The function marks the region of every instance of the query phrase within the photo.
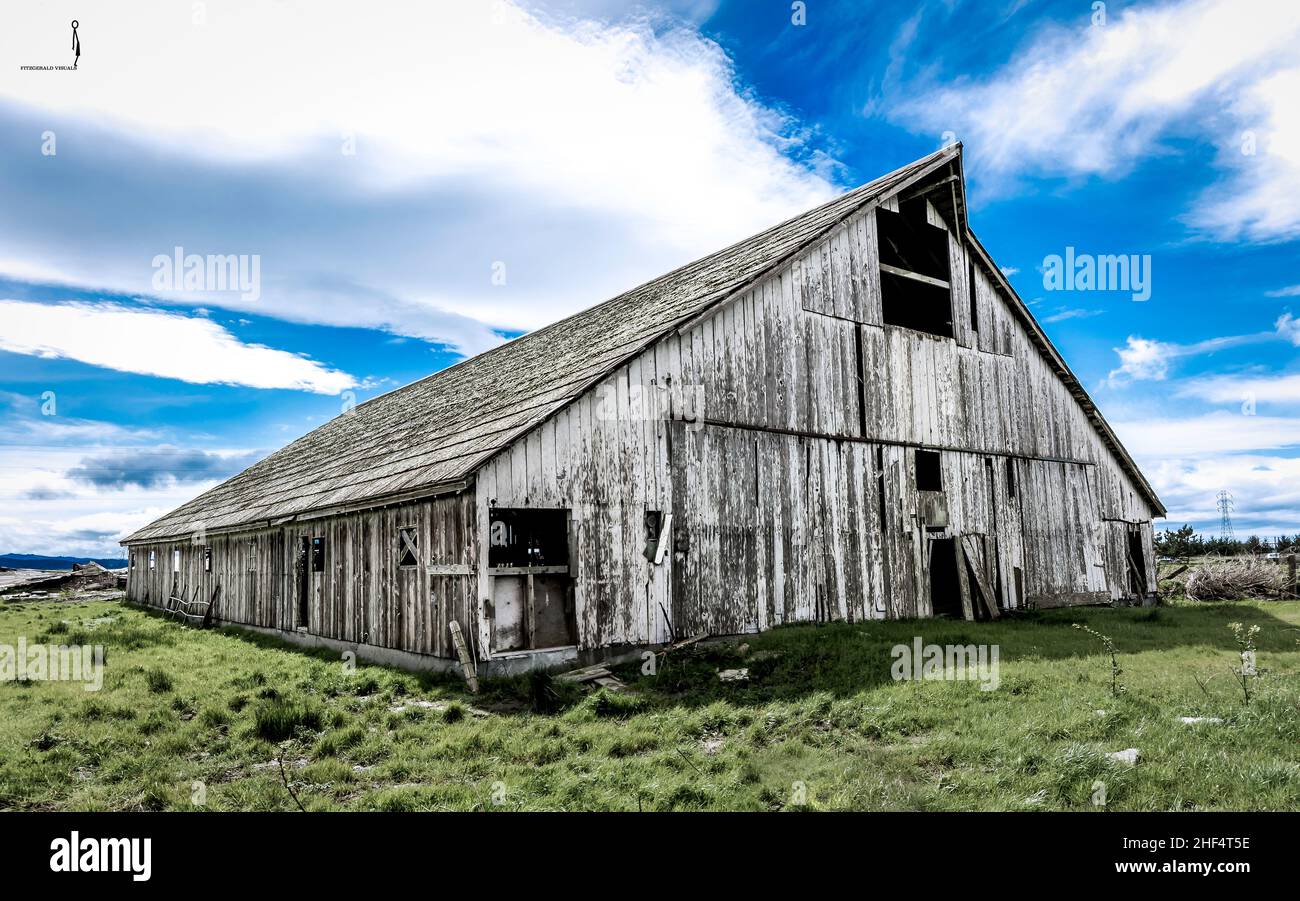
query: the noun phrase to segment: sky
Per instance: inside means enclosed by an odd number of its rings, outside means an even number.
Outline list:
[[[1300,3],[1230,0],[1112,3],[1044,0],[938,0],[913,4],[774,0],[493,0],[420,3],[11,0],[0,16],[0,552],[115,557],[118,539],[353,405],[607,298],[809,208],[955,140],[963,142],[971,223],[1169,507],[1168,523],[1218,533],[1217,492],[1232,492],[1237,535],[1300,532],[1300,76]],[[1053,277],[1052,258],[1125,255],[1136,278],[1125,284],[1069,283]]]

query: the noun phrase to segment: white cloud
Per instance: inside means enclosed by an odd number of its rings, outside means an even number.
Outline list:
[[[1278,335],[1287,340],[1294,346],[1300,346],[1300,320],[1295,319],[1290,312],[1282,314],[1276,321],[1275,325]]]
[[[1300,404],[1300,374],[1251,376],[1233,375],[1214,375],[1189,380],[1177,390],[1178,396],[1195,398],[1214,403],[1240,403],[1292,405]]]
[[[1139,416],[1134,413],[1111,422],[1124,445],[1133,455],[1168,510],[1167,521],[1171,528],[1189,522],[1204,531],[1216,532],[1219,516],[1215,505],[1217,492],[1227,488],[1235,498],[1234,520],[1239,538],[1252,533],[1267,535],[1300,530],[1300,418],[1254,415],[1218,411],[1178,417]]]
[[[1213,455],[1282,449],[1300,445],[1300,418],[1252,416],[1224,411],[1217,411],[1181,418],[1148,418],[1120,421],[1112,423],[1124,446],[1136,457],[1155,461],[1205,457]]]
[[[67,476],[91,454],[105,451],[102,446],[88,444],[78,446],[0,445],[0,553],[28,553],[101,557],[121,555],[118,540],[217,483],[215,479],[200,483],[168,480],[146,489],[134,484],[122,490],[106,490]]]
[[[1266,296],[1276,298],[1285,297],[1300,296],[1300,285],[1294,285],[1264,292]]]
[[[998,181],[1024,174],[1120,176],[1142,158],[1166,152],[1160,139],[1177,132],[1194,132],[1221,149],[1221,163],[1231,171],[1225,182],[1205,194],[1191,220],[1220,237],[1283,238],[1300,235],[1300,103],[1300,69],[1295,68],[1295,46],[1300,37],[1300,5],[1262,0],[1187,0],[1125,9],[1099,27],[1088,24],[1085,8],[1074,27],[1050,27],[990,78],[923,90],[907,86],[907,98],[894,108],[895,118],[935,131],[952,130],[973,148],[972,167]],[[1241,153],[1241,135],[1247,130],[1255,131],[1258,153],[1248,158]]]
[[[215,485],[224,473],[219,462],[226,459],[234,469],[257,453],[247,448],[173,449],[163,442],[170,437],[148,429],[132,429],[94,420],[72,418],[61,413],[41,415],[41,402],[31,397],[0,391],[0,553],[68,554],[93,557],[119,557],[118,539]]]
[[[1230,490],[1234,500],[1233,520],[1238,538],[1251,534],[1266,536],[1300,530],[1300,458],[1255,453],[1212,457],[1198,460],[1166,459],[1146,461],[1143,468],[1168,510],[1167,522],[1173,529],[1185,522],[1200,524],[1203,531],[1216,532],[1219,518],[1215,497],[1220,490]]]
[[[155,310],[136,309],[113,303],[68,303],[51,305],[15,300],[0,300],[0,350],[43,357],[70,359],[123,372],[171,378],[193,383],[240,385],[262,388],[283,388],[334,395],[357,384],[350,374],[327,368],[305,357],[260,345],[243,343],[221,326],[209,320]]]
[[[95,255],[100,240],[33,239],[28,215],[21,238],[28,269],[63,272],[76,283],[148,292],[147,259],[177,243],[196,253],[258,252],[263,258],[264,296],[258,312],[302,320],[362,324],[479,351],[488,337],[447,319],[449,312],[498,326],[533,328],[809,208],[837,193],[826,174],[832,163],[810,150],[798,125],[737,86],[731,62],[719,45],[684,27],[656,32],[643,23],[552,22],[505,3],[365,5],[346,1],[208,4],[206,25],[192,25],[190,9],[166,0],[137,0],[111,15],[83,21],[81,71],[67,79],[0,66],[0,95],[73,123],[98,122],[139,145],[122,151],[126,164],[145,158],[166,166],[181,158],[216,171],[259,171],[264,180],[227,193],[248,216],[199,246],[215,220],[179,220],[160,232],[156,217],[134,215],[120,227],[141,237],[133,246]],[[66,56],[63,31],[78,5],[56,1],[15,7],[0,35],[0,59]],[[308,276],[323,272],[356,280],[324,295]],[[61,135],[55,171],[75,163],[73,135]],[[489,282],[495,260],[508,264],[508,289]],[[389,222],[382,247],[368,245],[375,220]],[[291,175],[310,175],[312,201],[304,201]],[[323,216],[338,218],[328,234],[315,225]],[[241,308],[235,296],[202,301]],[[59,228],[79,228],[73,214]]]
[[[1290,314],[1285,314],[1276,321],[1274,330],[1249,334],[1222,336],[1188,344],[1180,344],[1129,336],[1124,347],[1112,348],[1120,358],[1120,366],[1109,373],[1105,384],[1115,388],[1133,381],[1152,380],[1165,380],[1174,359],[1201,355],[1257,343],[1284,339],[1300,346],[1300,322],[1293,321]]]
[[[1242,132],[1224,144],[1222,158],[1233,174],[1226,184],[1216,185],[1206,191],[1198,208],[1188,218],[1192,224],[1221,239],[1267,241],[1300,238],[1300,101],[1300,67],[1275,73],[1246,88],[1231,112]],[[1292,34],[1292,55],[1299,35]]]
[[[1081,318],[1089,318],[1101,315],[1106,311],[1098,309],[1066,308],[1061,308],[1056,313],[1043,317],[1043,322],[1056,322]]]
[[[1178,353],[1177,345],[1129,335],[1123,348],[1114,348],[1120,359],[1120,366],[1109,373],[1108,382],[1113,385],[1122,384],[1131,380],[1163,380],[1168,372],[1170,359]]]

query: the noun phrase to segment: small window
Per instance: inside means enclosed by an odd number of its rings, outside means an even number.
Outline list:
[[[311,570],[314,572],[323,572],[325,567],[324,564],[324,537],[313,537],[311,540]]]
[[[148,567],[151,571],[156,568],[156,551],[151,549],[148,553]]]
[[[918,491],[943,491],[941,463],[941,456],[939,452],[917,449],[915,453],[916,485]]]
[[[181,568],[181,552],[178,548],[173,551],[173,573],[179,573]]]
[[[257,562],[257,539],[248,539],[248,564],[250,568],[255,567]]]
[[[204,546],[203,553],[204,572],[211,572],[212,564],[212,551],[211,546]]]
[[[1016,498],[1016,483],[1014,463],[1014,458],[1008,458],[1006,462],[1007,493],[1009,498]]]
[[[400,567],[414,567],[418,565],[419,557],[417,532],[416,527],[399,527],[398,563]]]

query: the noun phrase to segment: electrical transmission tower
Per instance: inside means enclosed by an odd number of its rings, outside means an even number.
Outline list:
[[[1231,512],[1234,502],[1231,494],[1226,490],[1221,490],[1217,495],[1217,507],[1221,514],[1221,538],[1227,541],[1236,541],[1231,519]]]

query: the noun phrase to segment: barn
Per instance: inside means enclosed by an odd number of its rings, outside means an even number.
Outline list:
[[[450,668],[462,652],[481,675],[574,665],[633,654],[689,636],[747,633],[789,623],[942,616],[986,619],[1013,610],[1143,599],[1156,589],[1151,519],[1165,514],[1159,498],[967,223],[961,147],[953,144],[806,213],[584,311],[357,406],[126,538],[130,600],[154,606],[200,605],[219,621],[414,668]]]

